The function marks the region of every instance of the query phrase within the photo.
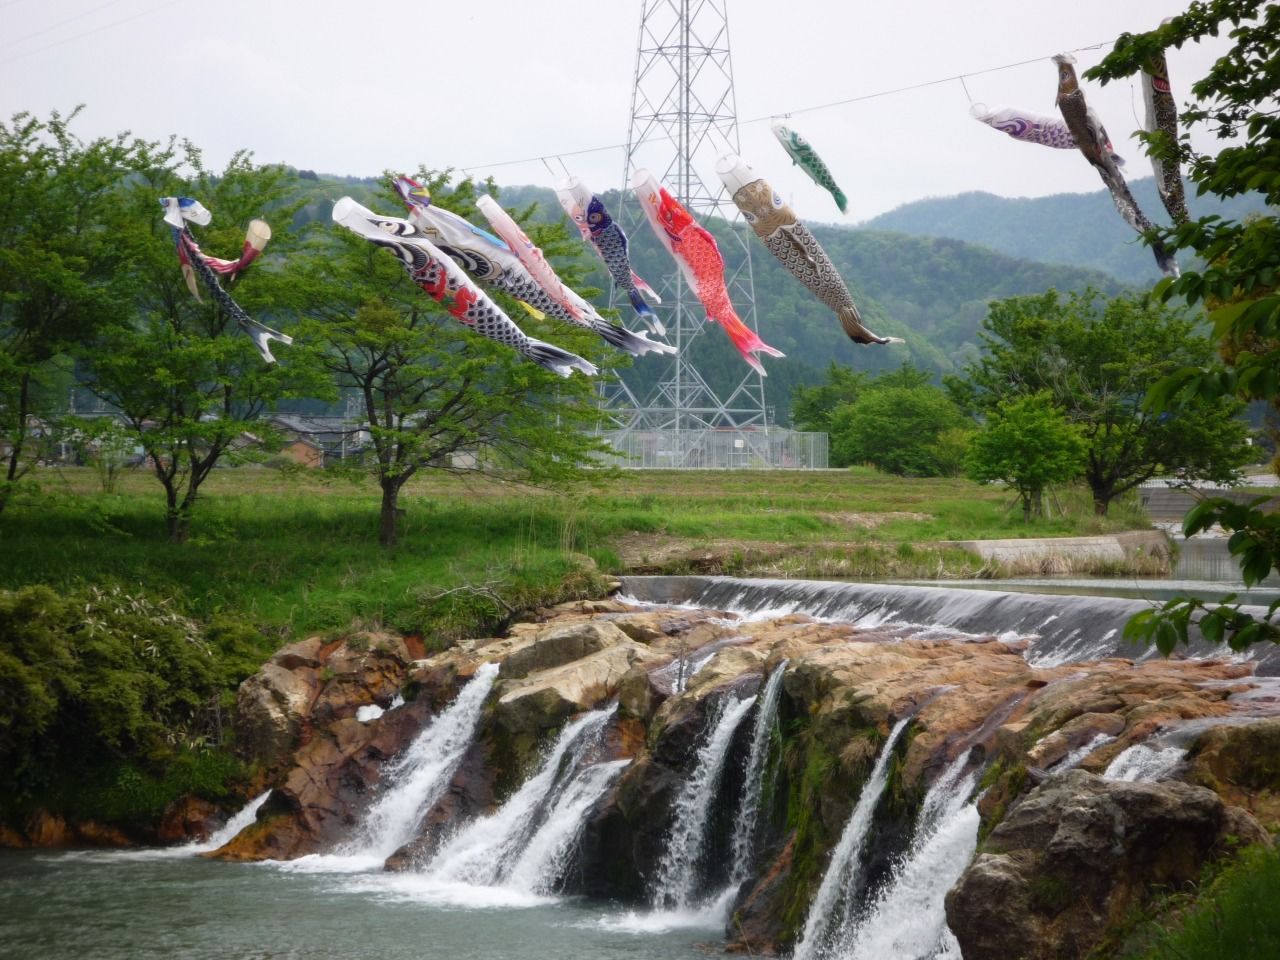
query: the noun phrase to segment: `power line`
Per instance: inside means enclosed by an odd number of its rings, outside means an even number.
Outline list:
[[[60,27],[80,20],[108,7],[116,5],[122,0],[106,0],[106,2],[94,7],[58,21],[40,30],[22,37],[5,41],[0,48],[15,46],[53,31]],[[11,0],[11,2],[20,2],[20,0]]]
[[[963,84],[965,79],[1028,65],[1048,59],[1053,55],[1048,55],[921,82],[820,104],[803,107],[783,113],[775,113],[739,121],[739,126],[769,121],[778,117],[798,115],[900,94],[906,92],[958,81]],[[487,169],[538,162],[546,162],[547,157],[571,157],[626,148],[627,144],[622,143],[546,154],[483,164],[469,164],[459,169]],[[1113,42],[1109,40],[1075,48],[1064,52],[1073,53],[1097,50]],[[673,139],[669,137],[652,139]]]
[[[27,52],[13,55],[7,58],[9,62],[24,59],[76,40],[91,36],[155,13],[181,2],[181,0],[168,0],[168,1],[129,16],[75,35],[64,38]]]

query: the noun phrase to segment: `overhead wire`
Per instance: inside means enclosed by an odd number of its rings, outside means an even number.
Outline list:
[[[929,80],[866,94],[754,117],[738,121],[739,127],[773,120],[779,117],[788,117],[881,98],[952,82],[959,81],[969,96],[965,79],[1024,66],[1048,59],[1053,55],[1038,57]],[[487,169],[526,164],[545,160],[545,154],[517,159],[466,165],[471,169]],[[626,142],[560,152],[557,157],[571,157],[627,148]],[[1078,47],[1063,52],[1076,53],[1100,49],[1115,41],[1106,40]],[[656,140],[674,140],[672,136],[652,138]]]
[[[0,44],[0,49],[16,46],[49,33],[61,27],[85,18],[97,12],[122,2],[122,0],[107,0],[97,6],[65,18],[39,30],[21,37],[7,40]]]
[[[9,62],[28,58],[73,41],[95,35],[160,11],[169,7],[176,5],[183,0],[167,0],[167,1],[134,14],[77,34],[57,40],[36,49],[7,56]]]

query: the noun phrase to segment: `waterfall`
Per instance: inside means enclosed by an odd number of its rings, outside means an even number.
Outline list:
[[[735,887],[740,886],[750,875],[765,769],[772,732],[775,724],[782,679],[788,661],[784,660],[776,667],[766,683],[760,698],[752,733],[751,747],[746,767],[741,798],[732,841],[732,865],[730,873],[730,884]]]
[[[860,854],[872,822],[872,818],[888,780],[887,771],[889,761],[898,740],[910,721],[910,716],[900,719],[892,729],[879,754],[830,860],[817,894],[810,906],[803,932],[795,948],[792,960],[814,960],[825,955],[833,926],[832,921],[837,920],[834,930],[838,930],[852,908],[851,902],[858,892]]]
[[[1186,755],[1186,750],[1179,746],[1153,747],[1142,742],[1131,746],[1116,756],[1107,767],[1104,776],[1109,779],[1128,781],[1153,782],[1168,778]]]
[[[1150,608],[1149,601],[1112,597],[1090,597],[889,584],[685,576],[681,577],[626,577],[623,584],[629,598],[642,602],[691,604],[699,607],[730,611],[749,618],[792,612],[869,627],[890,623],[912,624],[921,628],[944,627],[955,632],[987,637],[994,632],[1031,638],[1024,656],[1034,666],[1053,666],[1114,656],[1134,657],[1136,649],[1122,638],[1123,626],[1133,614]],[[1263,645],[1249,654],[1261,676],[1280,674],[1280,648]],[[1193,626],[1190,653],[1195,656],[1222,656],[1228,653],[1219,645],[1207,645]],[[1263,618],[1265,607],[1245,607],[1247,611]]]
[[[740,701],[731,694],[721,705],[717,715],[708,725],[709,733],[696,755],[692,774],[684,783],[674,803],[675,816],[658,868],[653,890],[653,904],[659,908],[687,909],[693,905],[705,841],[706,829],[733,737],[738,727],[756,700],[755,695]]]
[[[192,853],[201,853],[215,850],[229,842],[239,833],[255,821],[257,812],[270,795],[272,790],[268,789],[252,800],[243,808],[226,822],[223,827],[211,834],[207,841],[184,845],[183,850]]]
[[[554,806],[560,789],[566,785],[579,761],[616,710],[615,706],[586,714],[565,727],[534,774],[494,813],[473,821],[440,849],[423,871],[434,882],[463,883],[490,887],[501,879],[503,871],[513,864],[548,806]]]
[[[1052,765],[1050,771],[1052,775],[1058,775],[1073,769],[1096,749],[1115,740],[1115,736],[1103,733],[1099,733],[1087,742],[1069,753],[1056,763]]]
[[[552,894],[563,874],[576,841],[584,825],[586,816],[631,760],[623,759],[595,764],[580,771],[564,791],[509,873],[504,885],[511,889],[536,895]]]
[[[404,751],[389,763],[384,774],[384,791],[367,812],[355,838],[340,849],[340,856],[384,859],[415,836],[423,818],[443,792],[474,737],[483,706],[498,673],[498,664],[488,663],[479,667],[474,676],[463,688],[453,703],[430,722]]]
[[[968,801],[976,783],[976,775],[962,777],[968,758],[967,751],[944,772],[926,794],[917,822],[915,837],[908,852],[900,859],[888,881],[835,952],[843,960],[926,960],[959,951],[946,924],[944,902],[947,891],[956,883],[976,850],[979,822],[976,803]]]

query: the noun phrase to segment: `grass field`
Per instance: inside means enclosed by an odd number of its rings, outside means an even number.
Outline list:
[[[197,618],[233,614],[283,638],[318,631],[384,626],[412,633],[500,613],[503,604],[533,606],[599,589],[575,577],[587,555],[603,573],[692,570],[854,578],[973,575],[979,562],[967,554],[934,545],[935,541],[967,538],[1072,535],[1146,525],[1142,517],[1120,505],[1109,518],[1094,518],[1082,493],[1070,491],[1051,500],[1052,518],[1026,527],[1006,491],[955,479],[911,480],[861,470],[800,473],[633,472],[567,493],[551,493],[480,478],[433,474],[414,479],[400,498],[405,511],[400,545],[388,552],[377,547],[377,487],[310,473],[251,469],[215,470],[194,515],[191,541],[177,546],[164,540],[160,486],[144,471],[128,471],[113,494],[101,493],[94,473],[86,469],[48,469],[0,516],[0,586],[116,584],[178,599]],[[498,602],[481,595],[439,595],[463,584],[489,585]]]

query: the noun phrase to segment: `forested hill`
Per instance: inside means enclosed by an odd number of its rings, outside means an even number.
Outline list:
[[[960,240],[815,224],[813,230],[853,291],[867,325],[878,333],[904,337],[906,344],[863,348],[846,339],[835,317],[781,267],[754,236],[749,236],[760,333],[765,341],[788,354],[785,359],[766,358],[766,399],[776,423],[789,423],[790,396],[796,384],[817,384],[831,362],[875,373],[907,362],[941,374],[977,354],[979,329],[989,300],[1042,292],[1051,286],[1065,292],[1093,286],[1108,293],[1118,293],[1122,285],[1108,273],[1016,258]],[[378,211],[400,216],[401,208],[378,179],[302,176],[298,197],[305,202],[297,221],[328,220],[333,199],[347,192]],[[709,329],[688,348],[701,374],[722,397],[730,394],[749,369],[719,329]],[[630,229],[635,269],[659,290],[674,277],[676,266],[643,222]],[[551,190],[538,187],[504,187],[498,196],[503,205],[520,211],[535,203],[534,220],[563,222],[576,239]],[[669,361],[647,355],[623,374],[640,400],[668,375]],[[711,223],[731,273],[740,261],[742,244],[727,233],[733,227],[719,221]],[[592,268],[588,281],[604,293],[595,299],[600,306],[607,305],[609,282],[605,271],[583,245],[583,256]],[[630,327],[640,327],[626,301],[620,314]],[[619,210],[619,194],[610,191],[604,199],[611,210]]]
[[[764,340],[787,354],[786,359],[767,359],[766,398],[780,424],[788,422],[790,394],[796,384],[816,384],[831,361],[868,372],[895,368],[905,361],[939,373],[950,371],[979,350],[977,333],[990,299],[1042,292],[1051,287],[1064,291],[1094,286],[1108,293],[1118,293],[1122,285],[1106,273],[1015,258],[961,241],[814,224],[814,232],[853,291],[867,325],[877,333],[904,337],[905,345],[862,347],[847,340],[834,316],[781,267],[754,236],[750,237],[759,330]],[[725,337],[715,329],[695,343],[691,352],[701,373],[722,394],[732,390],[747,369]],[[633,261],[638,273],[659,289],[676,267],[643,223],[632,232]],[[536,219],[560,220],[563,216],[552,191],[535,187],[504,187],[499,198],[505,206],[520,209],[537,202]],[[655,357],[641,358],[625,377],[639,396],[663,377],[667,365]],[[741,244],[727,235],[728,224],[712,223],[731,273],[740,258]],[[591,275],[597,287],[609,289],[602,268]],[[609,192],[604,199],[611,210],[618,210],[618,194]],[[622,313],[629,325],[636,326],[629,307]]]
[[[1129,286],[1149,285],[1161,277],[1150,252],[1117,213],[1108,192],[1104,189],[1092,193],[1076,194],[1067,193],[1038,198],[1005,198],[981,191],[911,202],[860,224],[863,229],[895,231],[919,236],[946,237],[975,243],[1009,255],[1049,263],[1104,270]],[[1260,195],[1251,194],[1222,201],[1212,197],[1197,197],[1194,185],[1187,184],[1188,205],[1192,218],[1213,214],[1236,220],[1249,213],[1266,211]],[[1169,222],[1157,194],[1153,177],[1131,180],[1130,187],[1141,209],[1157,224]]]

